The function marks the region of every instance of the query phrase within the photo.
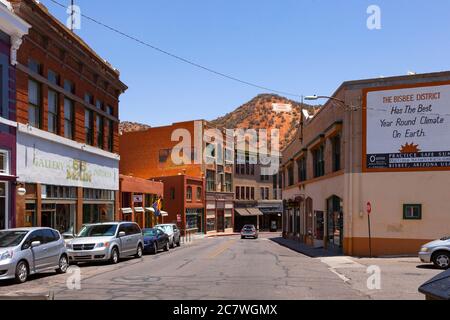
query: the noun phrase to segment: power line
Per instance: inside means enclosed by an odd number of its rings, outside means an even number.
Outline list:
[[[107,29],[136,42],[168,56],[195,67],[216,75],[242,84],[282,95],[296,97],[300,98],[302,95],[297,94],[273,89],[237,78],[233,76],[223,73],[187,59],[172,53],[146,42],[126,33],[119,30],[85,14],[81,14],[82,17]],[[48,0],[63,8],[67,8],[65,5],[55,0]]]

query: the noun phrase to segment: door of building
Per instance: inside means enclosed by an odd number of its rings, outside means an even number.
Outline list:
[[[343,246],[343,216],[341,200],[338,196],[332,196],[327,201],[327,209],[328,213],[327,220],[327,239],[330,249],[342,250]]]
[[[224,232],[225,230],[225,221],[224,210],[218,210],[217,213],[217,232]]]

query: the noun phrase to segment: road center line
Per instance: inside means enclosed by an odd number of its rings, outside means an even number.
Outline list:
[[[228,240],[225,244],[221,246],[215,251],[211,253],[208,257],[208,259],[213,259],[217,257],[223,253],[231,247],[231,245],[235,243],[236,242],[235,238],[234,240]]]

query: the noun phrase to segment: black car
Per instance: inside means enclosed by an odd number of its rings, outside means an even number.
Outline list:
[[[152,228],[143,229],[144,243],[144,253],[151,253],[156,254],[159,250],[163,249],[165,251],[169,251],[170,241],[169,236],[160,229]]]

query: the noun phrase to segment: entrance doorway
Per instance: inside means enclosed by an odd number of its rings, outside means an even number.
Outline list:
[[[73,234],[75,231],[75,204],[65,204],[43,203],[42,207],[41,226],[46,227],[52,228],[58,230],[61,234],[68,233]]]
[[[336,249],[342,252],[343,246],[343,217],[342,202],[341,198],[335,196],[331,196],[327,201],[327,210],[328,214],[327,219],[327,236],[328,246],[332,249]]]
[[[225,230],[225,217],[224,210],[218,210],[217,213],[217,232],[224,232]]]

